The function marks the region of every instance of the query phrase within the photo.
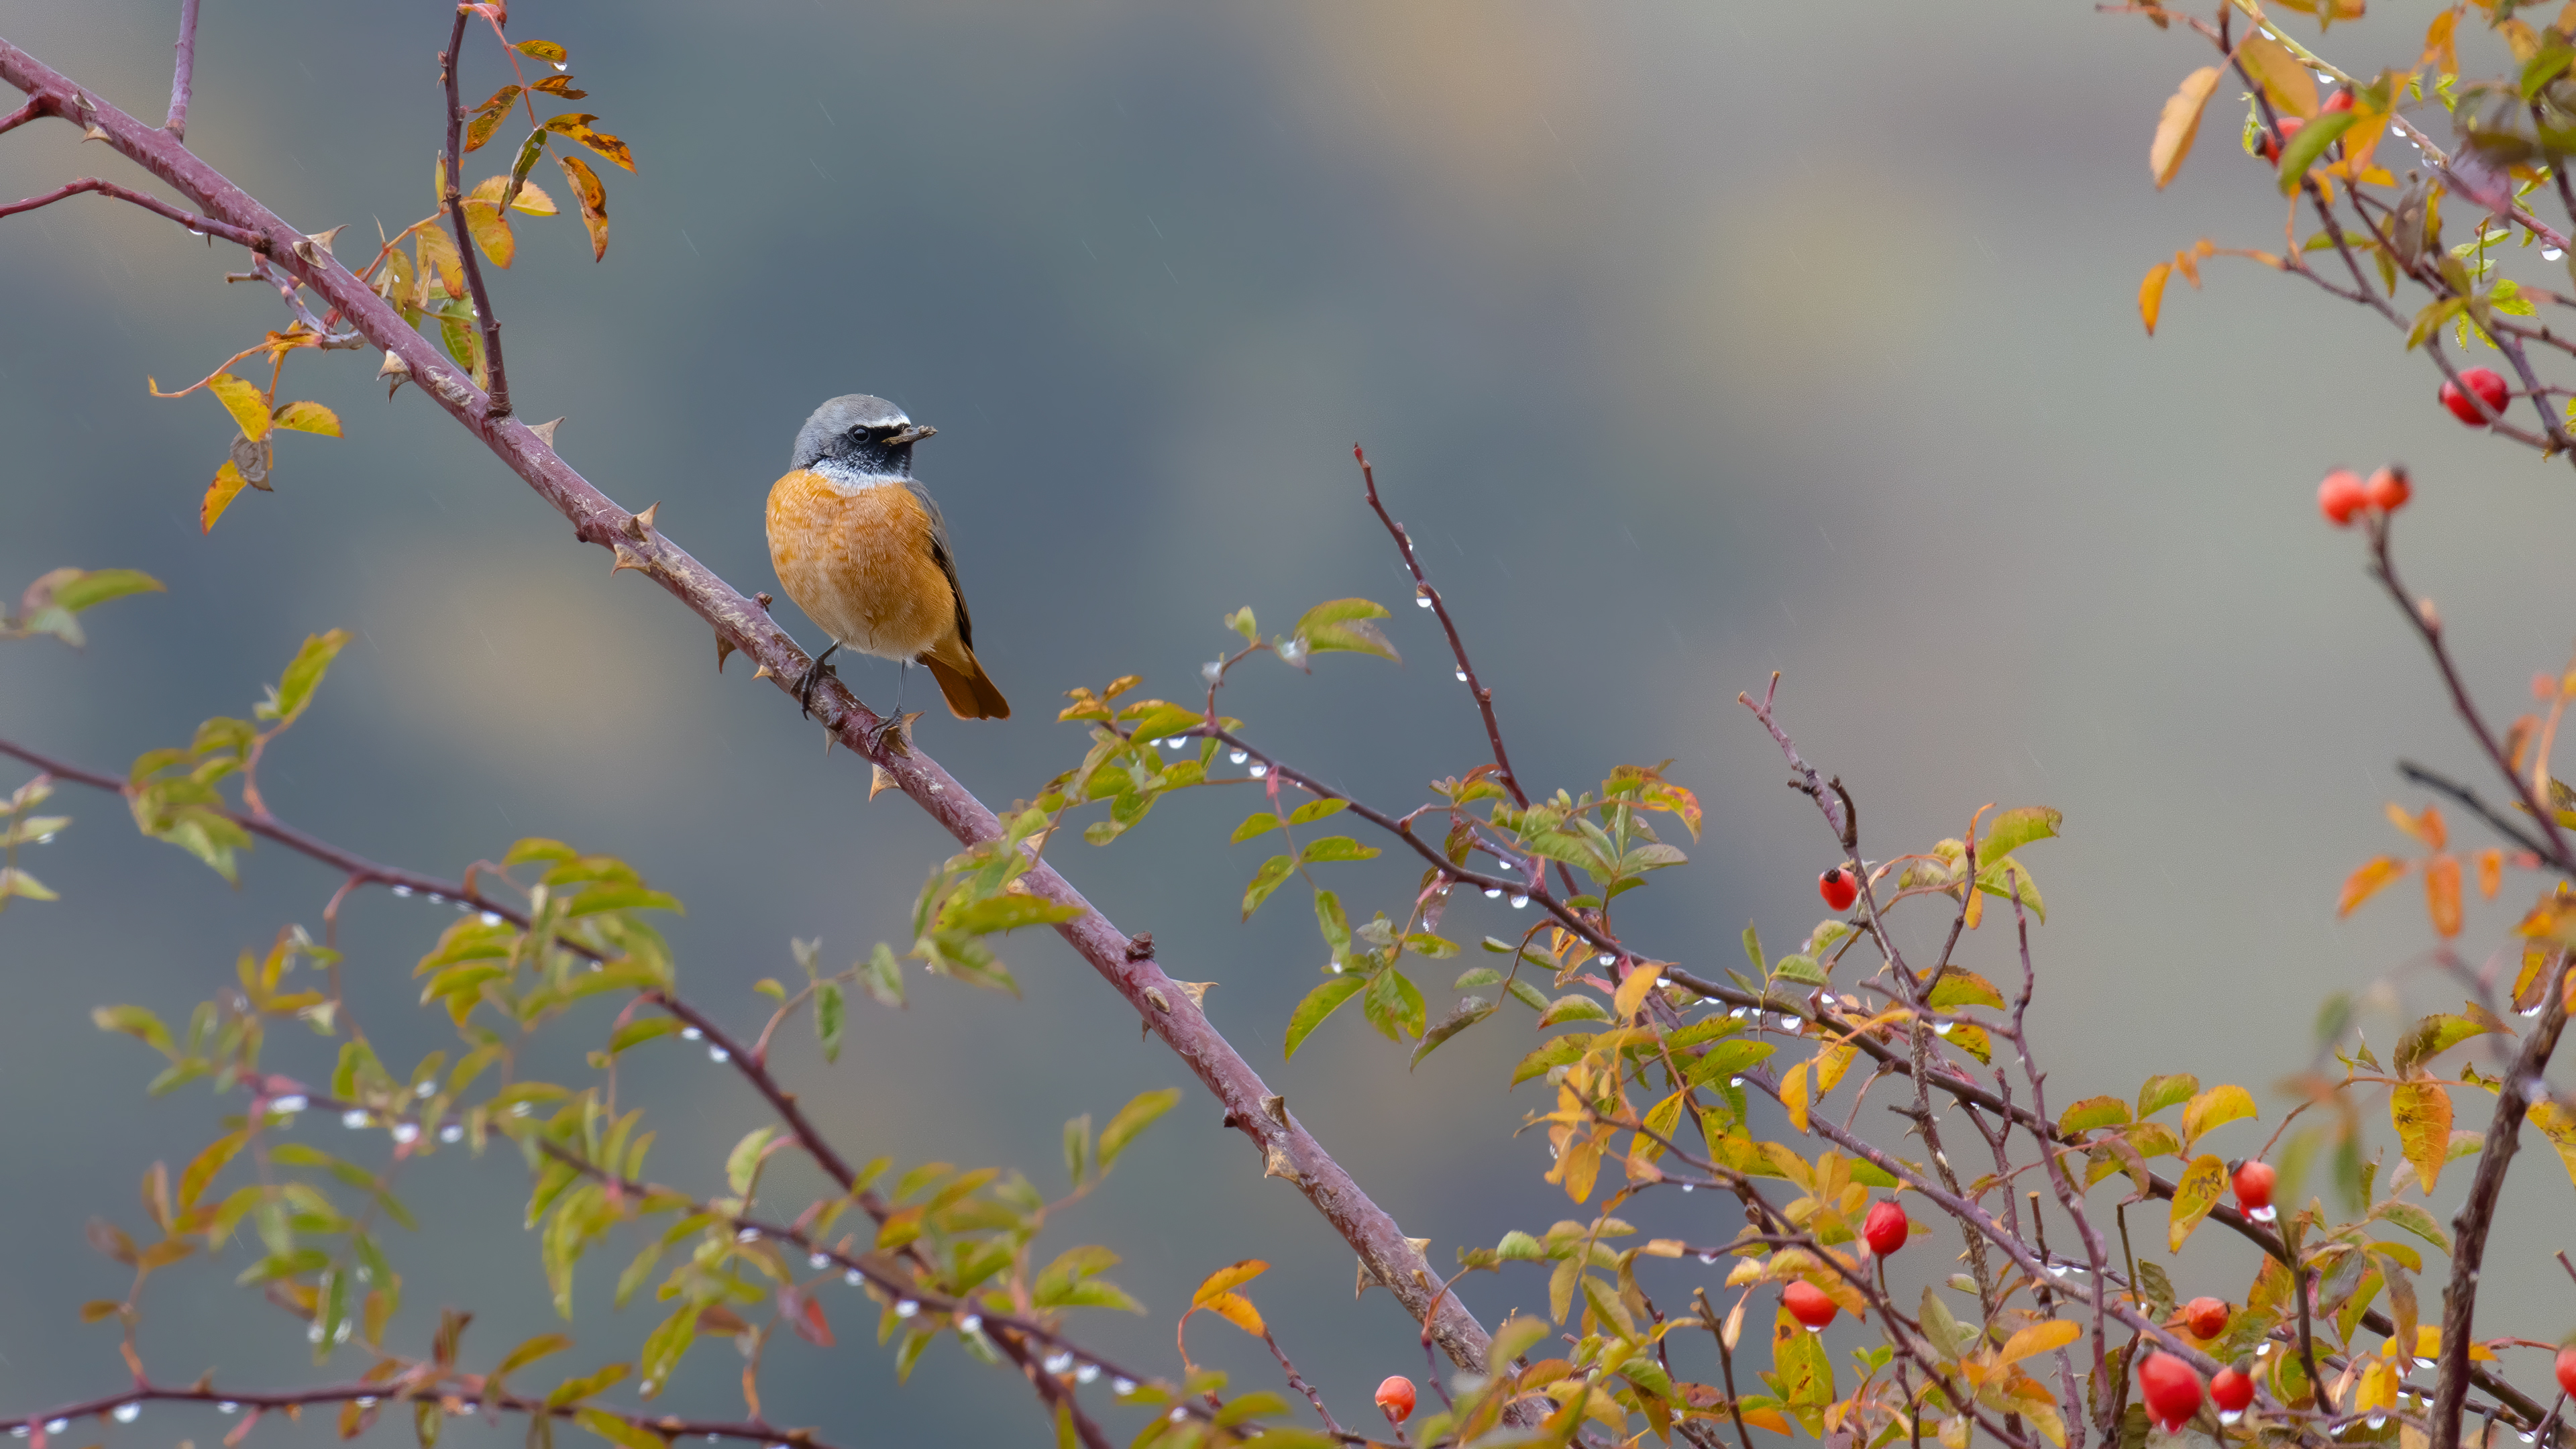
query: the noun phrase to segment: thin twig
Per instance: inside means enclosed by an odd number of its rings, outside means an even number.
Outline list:
[[[210,218],[185,212],[148,194],[95,178],[81,178],[45,194],[0,206],[0,217],[31,211],[79,194],[97,193],[125,201],[177,223],[197,234],[219,237],[265,255],[272,249],[266,236]]]
[[[184,140],[187,113],[191,98],[195,46],[200,0],[181,0],[180,31],[174,46],[176,57],[169,112],[164,127],[173,137]]]
[[[460,98],[461,49],[467,25],[474,12],[460,4],[447,51],[441,57],[446,113],[442,204],[449,214],[471,299],[482,336],[489,403],[485,415],[488,424],[509,417],[512,411],[501,348],[500,324],[483,279],[476,242],[465,216],[460,172],[462,132],[465,113]]]

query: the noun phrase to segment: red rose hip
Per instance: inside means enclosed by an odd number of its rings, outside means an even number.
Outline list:
[[[2229,1305],[2222,1300],[2203,1296],[2189,1301],[2183,1308],[2184,1323],[2194,1337],[2203,1340],[2216,1339],[2225,1329],[2230,1316]]]
[[[2233,1189],[2240,1205],[2250,1217],[2259,1222],[2272,1222],[2276,1215],[2270,1199],[2278,1175],[2272,1166],[2258,1159],[2248,1161],[2238,1168],[2233,1178]]]
[[[2320,107],[2320,114],[2332,114],[2352,110],[2355,103],[2351,91],[2339,91],[2324,101]]]
[[[2160,1351],[2150,1353],[2139,1367],[2139,1382],[2150,1418],[2168,1433],[2177,1431],[2198,1413],[2203,1401],[2203,1386],[2198,1374],[2180,1358]]]
[[[1823,873],[1819,883],[1820,894],[1831,909],[1839,912],[1850,908],[1857,899],[1859,892],[1858,878],[1848,866],[1838,866]]]
[[[1811,1331],[1819,1331],[1834,1320],[1838,1310],[1831,1298],[1813,1284],[1803,1280],[1796,1280],[1787,1285],[1782,1294],[1782,1303],[1797,1320]]]
[[[2392,465],[2380,469],[2374,473],[2365,488],[2368,505],[2385,513],[2392,513],[2403,507],[2411,498],[2411,482],[2408,474],[2404,468]]]
[[[2562,1390],[2571,1395],[2576,1395],[2576,1345],[2560,1348],[2554,1363],[2555,1377]]]
[[[1862,1235],[1873,1253],[1883,1258],[1893,1254],[1905,1245],[1910,1237],[1910,1220],[1901,1205],[1892,1200],[1882,1200],[1871,1207],[1864,1220]]]
[[[1400,1424],[1409,1418],[1416,1404],[1417,1394],[1415,1386],[1410,1379],[1402,1376],[1390,1376],[1382,1381],[1375,1393],[1374,1400],[1391,1422]]]
[[[2211,1378],[2208,1387],[2209,1396],[2221,1413],[2223,1422],[2232,1422],[2250,1406],[2255,1393],[2255,1382],[2247,1375],[2231,1367],[2222,1370]]]
[[[2489,412],[2500,418],[2509,392],[2506,381],[2493,370],[2481,367],[2466,370],[2458,374],[2458,382],[2446,382],[2439,393],[2440,401],[2463,425],[2480,426],[2490,423],[2489,415],[2480,412],[2479,403],[2483,402]]]
[[[2354,517],[2368,502],[2368,492],[2362,480],[2350,470],[2338,469],[2329,473],[2320,484],[2318,498],[2319,510],[2329,522],[2338,527],[2348,526]]]

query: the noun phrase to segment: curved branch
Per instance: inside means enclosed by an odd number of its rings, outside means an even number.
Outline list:
[[[113,147],[217,217],[272,241],[273,254],[371,342],[400,358],[417,384],[573,525],[576,537],[613,553],[616,571],[638,570],[712,626],[720,640],[750,657],[785,695],[811,661],[761,607],[590,484],[525,423],[495,412],[492,401],[362,281],[320,248],[295,249],[302,235],[170,136],[106,104],[92,101],[87,113]],[[1225,1120],[1259,1151],[1266,1174],[1291,1181],[1416,1319],[1432,1313],[1434,1336],[1453,1363],[1482,1372],[1488,1334],[1454,1295],[1434,1299],[1427,1262],[1398,1225],[1284,1108],[1275,1120],[1263,1106],[1275,1094],[1155,960],[1128,958],[1130,938],[1042,860],[1022,876],[1031,893],[1083,911],[1056,931],[1120,994],[1222,1105]],[[971,847],[1002,837],[997,817],[932,759],[910,747],[899,754],[875,738],[879,721],[841,682],[827,675],[813,693],[816,714],[854,755],[865,757],[954,838]],[[27,53],[0,39],[0,78],[65,113],[75,107],[75,84]]]
[[[196,233],[219,237],[265,255],[271,249],[268,238],[222,222],[184,212],[148,194],[94,178],[81,178],[45,194],[0,206],[0,217],[31,211],[78,194],[97,193],[125,201],[177,223]]]
[[[583,1412],[600,1413],[660,1437],[689,1436],[767,1444],[792,1443],[803,1449],[833,1449],[806,1430],[783,1431],[775,1425],[738,1421],[696,1420],[612,1409],[581,1403],[557,1405],[511,1393],[466,1392],[461,1384],[441,1390],[436,1381],[413,1383],[400,1378],[379,1382],[353,1382],[295,1390],[226,1390],[204,1385],[176,1388],[145,1383],[118,1393],[66,1404],[41,1413],[0,1421],[0,1429],[35,1434],[58,1422],[108,1415],[125,1406],[149,1402],[209,1403],[227,1409],[298,1409],[312,1405],[369,1401],[436,1401],[453,1396],[467,1408],[488,1407],[514,1413],[568,1420]]]

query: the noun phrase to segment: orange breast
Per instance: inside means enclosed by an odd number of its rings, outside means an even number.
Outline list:
[[[844,490],[813,471],[796,469],[774,484],[767,506],[767,533],[774,566],[787,594],[839,644],[881,657],[909,660],[935,648],[955,633],[956,600],[945,573],[933,559],[930,520],[910,489],[897,482]]]

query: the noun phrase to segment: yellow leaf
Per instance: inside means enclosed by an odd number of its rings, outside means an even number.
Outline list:
[[[2169,1210],[2169,1251],[2177,1251],[2215,1205],[2226,1189],[2227,1175],[2224,1162],[2213,1153],[2195,1158],[2187,1167],[2178,1183]]]
[[[2232,1084],[2222,1084],[2192,1098],[2183,1114],[2184,1143],[2186,1148],[2209,1130],[2229,1122],[2258,1116],[2257,1106],[2246,1089]]]
[[[2392,801],[2386,808],[2388,818],[2399,829],[2432,851],[2443,850],[2447,843],[2447,829],[2437,807],[2428,805],[2420,817],[2412,815]]]
[[[341,424],[335,412],[317,401],[297,401],[278,409],[274,417],[276,427],[335,437],[342,436]]]
[[[2313,73],[2282,44],[2257,32],[2248,36],[2239,49],[2239,58],[2258,79],[2276,109],[2306,120],[2318,115],[2319,102]]]
[[[1804,1134],[1809,1130],[1809,1102],[1808,1063],[1801,1062],[1782,1078],[1779,1088],[1779,1097],[1787,1111],[1792,1125],[1797,1132]]]
[[[566,175],[585,226],[594,247],[594,261],[603,258],[608,239],[608,222],[605,210],[604,188],[591,167],[579,157],[566,155],[556,157]]]
[[[247,480],[232,462],[226,461],[210,484],[201,503],[201,533],[210,533],[213,524],[220,518],[236,495],[247,486]]]
[[[1265,1326],[1259,1311],[1249,1300],[1238,1294],[1230,1292],[1222,1292],[1196,1301],[1195,1305],[1216,1313],[1246,1332],[1259,1337],[1265,1333]]]
[[[462,206],[469,233],[487,258],[497,267],[508,269],[515,252],[515,240],[499,206],[489,202],[467,201]]]
[[[2437,75],[2452,75],[2458,72],[2455,39],[2455,30],[2461,12],[2457,6],[2439,13],[2428,27],[2420,64],[2431,66]]]
[[[2140,289],[2138,307],[2147,332],[2152,338],[2159,316],[2162,296],[2172,269],[2171,262],[2161,262],[2148,269]]]
[[[2382,856],[2367,862],[2349,876],[2343,886],[2337,902],[2336,913],[2339,918],[2347,916],[2372,895],[2402,876],[2409,868],[2408,864],[2392,857]]]
[[[2150,147],[2150,169],[2159,190],[2169,183],[2190,151],[2205,108],[2222,75],[2217,67],[2203,67],[2191,72],[2166,102]]]
[[[2015,1331],[2001,1348],[1997,1363],[2009,1364],[2057,1349],[2075,1341],[2083,1332],[2081,1325],[2074,1321],[2053,1319]]]
[[[511,209],[533,216],[551,216],[559,213],[559,207],[550,195],[533,181],[523,181],[517,195],[511,202]]]
[[[2449,1151],[2453,1106],[2442,1084],[2430,1081],[2407,1081],[2392,1088],[2391,1115],[2406,1160],[2414,1166],[2424,1190],[2429,1194],[2434,1188]]]
[[[2456,857],[2444,853],[2425,862],[2425,879],[2428,913],[2436,932],[2446,940],[2457,936],[2462,928],[2461,869]]]
[[[1227,1292],[1256,1277],[1267,1270],[1269,1265],[1265,1260],[1249,1259],[1236,1262],[1209,1275],[1193,1292],[1193,1304],[1206,1305],[1214,1296]]]
[[[441,287],[450,299],[460,299],[467,295],[461,257],[452,238],[434,222],[420,227],[414,234],[418,258],[418,270],[425,277],[434,271]]]
[[[207,379],[207,385],[237,423],[244,436],[254,441],[266,437],[271,425],[270,405],[266,396],[256,385],[228,373],[218,373]]]
[[[1628,975],[1619,985],[1614,996],[1614,1014],[1619,1021],[1628,1022],[1634,1017],[1653,988],[1657,973],[1653,968],[1639,965],[1632,967]]]
[[[2526,1120],[2549,1140],[2559,1155],[2572,1183],[2576,1183],[2576,1117],[2552,1100],[2544,1099],[2533,1103],[2527,1110]]]
[[[1834,1090],[1854,1059],[1857,1052],[1847,1039],[1832,1043],[1819,1052],[1815,1059],[1816,1077],[1820,1092],[1829,1093]]]

